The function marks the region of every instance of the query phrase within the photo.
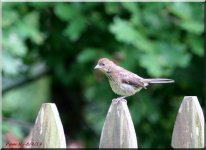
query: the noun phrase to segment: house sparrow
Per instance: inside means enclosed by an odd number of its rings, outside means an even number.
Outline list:
[[[123,68],[117,65],[112,61],[106,58],[100,58],[98,62],[94,69],[100,70],[102,72],[108,77],[109,81],[109,83],[114,93],[121,96],[121,97],[116,98],[120,100],[125,98],[126,97],[133,95],[138,92],[143,88],[146,89],[147,86],[151,83],[171,83],[175,81],[171,79],[160,78],[152,79],[145,79]]]

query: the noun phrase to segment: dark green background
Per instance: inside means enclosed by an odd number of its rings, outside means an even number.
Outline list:
[[[93,70],[98,58],[105,57],[115,60],[118,64],[135,73],[145,78],[160,77],[171,78],[175,80],[174,84],[151,85],[147,90],[143,90],[137,94],[128,98],[128,106],[135,126],[138,142],[138,146],[143,148],[152,147],[170,147],[172,132],[178,109],[184,96],[197,96],[203,108],[203,55],[204,11],[203,3],[95,3],[43,3],[31,2],[29,3],[3,3],[3,17],[2,21],[3,31],[3,64],[2,68],[3,80],[3,139],[5,142],[5,133],[10,132],[19,138],[25,138],[33,124],[42,103],[47,102],[51,102],[56,103],[63,124],[67,142],[77,141],[81,141],[85,147],[98,147],[101,131],[106,114],[113,98],[118,97],[112,91],[106,78],[100,73]]]

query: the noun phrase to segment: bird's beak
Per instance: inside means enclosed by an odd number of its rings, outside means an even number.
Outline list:
[[[98,64],[93,68],[96,69],[100,69],[101,68]]]

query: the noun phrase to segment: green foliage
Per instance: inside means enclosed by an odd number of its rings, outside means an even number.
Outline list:
[[[132,48],[142,52],[138,59],[141,66],[147,69],[148,73],[152,76],[167,76],[177,67],[186,67],[191,59],[191,53],[186,49],[191,49],[196,55],[203,56],[199,53],[203,52],[198,45],[203,43],[203,38],[198,42],[194,42],[197,44],[195,48],[185,44],[182,40],[177,40],[180,36],[183,30],[193,33],[193,37],[198,37],[195,35],[200,35],[204,32],[203,21],[203,16],[200,15],[196,16],[196,12],[192,12],[191,5],[182,3],[175,3],[173,4],[149,4],[151,5],[146,4],[143,12],[143,17],[137,16],[134,23],[132,16],[127,20],[119,18],[114,18],[114,23],[112,23],[110,30],[115,36],[117,40],[128,45],[132,45]],[[130,10],[131,16],[142,13],[136,10],[138,10],[135,4],[127,3],[123,3],[123,6]],[[165,34],[164,30],[168,30],[169,28],[172,33],[174,32],[173,36],[169,36]],[[154,15],[158,6],[162,9],[158,12],[158,15]],[[185,36],[184,40],[192,40],[186,35],[191,35],[189,33],[183,36]],[[141,23],[137,22],[136,24],[136,20],[141,20]],[[174,26],[179,26],[182,28],[174,28]],[[187,14],[181,10],[186,10]],[[177,16],[169,16],[172,14]],[[197,17],[195,22],[194,17]],[[162,25],[161,22],[165,22]],[[170,18],[170,20],[167,19]]]
[[[25,71],[26,64],[24,62],[24,56],[25,58],[28,52],[28,48],[26,44],[26,40],[29,39],[33,43],[37,45],[43,44],[42,43],[45,37],[43,33],[40,32],[39,27],[39,13],[34,11],[29,11],[27,7],[24,6],[26,5],[20,6],[19,4],[13,5],[8,4],[4,4],[3,6],[4,12],[2,18],[3,16],[3,21],[2,25],[3,31],[3,57],[4,59],[2,69],[4,74],[8,75],[9,76],[13,75],[14,76],[19,74],[20,72]]]
[[[32,118],[36,118],[36,116],[38,112],[41,105],[41,103],[46,102],[49,95],[49,87],[48,89],[49,83],[49,78],[47,77],[42,77],[44,78],[40,79],[33,83],[27,84],[27,85],[12,91],[13,92],[7,92],[7,93],[3,95],[3,101],[2,103],[4,107],[3,106],[2,110],[6,115],[6,117],[20,118],[28,121],[36,121]],[[16,113],[10,114],[10,112],[11,110]],[[24,98],[22,98],[22,93],[23,95]],[[7,115],[8,113],[8,117]]]
[[[10,78],[14,79],[19,76],[26,76],[34,64],[45,62],[50,72],[50,77],[52,82],[51,89],[51,98],[57,105],[64,127],[67,136],[74,139],[81,140],[85,143],[87,147],[98,147],[101,131],[105,117],[112,99],[117,97],[110,89],[107,79],[99,73],[93,71],[94,66],[99,58],[104,57],[114,59],[122,66],[144,77],[162,77],[173,78],[176,84],[164,85],[152,85],[148,89],[128,98],[128,104],[137,133],[138,143],[139,147],[170,147],[171,134],[176,115],[183,96],[190,95],[197,95],[201,103],[203,99],[202,89],[203,85],[203,38],[204,27],[203,22],[203,3],[135,3],[131,2],[113,3],[36,3],[3,3],[3,65],[2,69],[3,73],[3,78]],[[17,93],[14,91],[9,91],[11,95],[9,97],[6,92],[3,96],[5,105],[2,113],[8,117],[15,117],[30,121],[35,119],[35,115],[43,101],[50,99],[47,89],[50,83],[45,81],[43,85],[34,86],[37,90],[40,86],[43,93],[33,99],[29,99],[33,96],[21,96],[25,93],[34,92],[36,89],[30,89]],[[17,113],[19,105],[26,106],[29,100],[30,107],[29,107]],[[32,115],[27,114],[32,111]],[[40,100],[35,102],[36,99]]]

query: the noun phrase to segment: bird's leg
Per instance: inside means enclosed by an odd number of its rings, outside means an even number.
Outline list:
[[[119,97],[113,100],[115,103],[116,104],[120,102],[121,100],[125,100],[123,101],[127,102],[124,98],[128,96],[121,96],[123,97]]]

